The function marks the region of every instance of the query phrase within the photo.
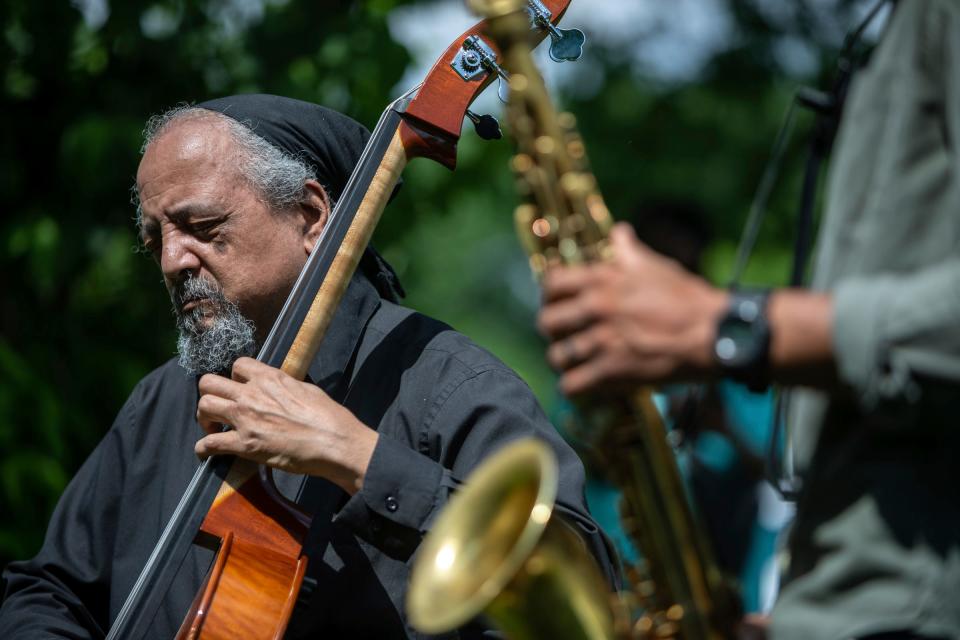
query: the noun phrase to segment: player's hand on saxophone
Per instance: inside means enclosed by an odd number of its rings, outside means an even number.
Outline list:
[[[564,393],[602,392],[613,387],[678,380],[705,379],[716,373],[712,350],[717,322],[728,307],[728,293],[712,286],[702,278],[685,270],[677,263],[653,251],[638,240],[629,224],[619,224],[611,230],[610,241],[614,257],[608,261],[568,267],[550,267],[543,282],[544,302],[538,321],[540,330],[551,342],[547,356],[551,365],[562,372],[561,385]]]

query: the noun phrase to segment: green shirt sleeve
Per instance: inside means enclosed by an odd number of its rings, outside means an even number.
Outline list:
[[[872,407],[882,400],[918,401],[921,391],[917,381],[923,377],[960,381],[960,257],[907,275],[856,277],[840,281],[834,292],[834,340],[840,377],[858,391],[865,405]]]

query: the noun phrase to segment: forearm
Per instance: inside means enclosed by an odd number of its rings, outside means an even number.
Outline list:
[[[357,535],[393,558],[408,560],[458,485],[489,455],[520,437],[535,437],[548,443],[556,454],[560,468],[557,507],[582,536],[612,583],[619,583],[620,576],[602,534],[590,515],[583,500],[584,471],[580,461],[547,420],[530,390],[517,376],[501,365],[492,367],[484,362],[482,372],[455,373],[462,365],[457,361],[445,384],[436,388],[436,404],[430,407],[415,434],[399,428],[405,419],[380,425],[380,435],[360,490],[346,504],[336,517]],[[421,453],[416,443],[429,443],[432,455]]]
[[[880,396],[893,397],[906,392],[908,380],[930,378],[956,382],[960,376],[960,262],[952,259],[909,274],[888,274],[844,279],[826,293],[792,289],[776,289],[769,297],[767,313],[771,336],[768,372],[770,382],[826,389],[848,388],[871,404]],[[721,315],[713,305],[713,316],[703,322],[714,325]],[[703,354],[713,344],[709,341],[699,349]],[[720,375],[715,365],[710,371],[711,377]]]
[[[838,384],[833,345],[833,301],[829,294],[812,292],[795,289],[779,289],[771,294],[768,304],[768,318],[771,330],[770,357],[770,382],[819,388],[833,388]]]
[[[765,374],[766,380],[772,383],[820,388],[834,388],[838,382],[833,351],[833,303],[830,295],[797,289],[778,289],[771,292],[767,305],[767,320],[770,331],[770,342]],[[678,351],[685,354],[686,365],[682,369],[690,372],[689,378],[710,379],[722,377],[723,372],[714,353],[718,325],[730,306],[730,294],[723,290],[711,288],[701,296],[697,323],[685,334],[696,346],[680,347]]]

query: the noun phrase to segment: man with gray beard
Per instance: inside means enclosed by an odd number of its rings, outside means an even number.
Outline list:
[[[456,484],[484,457],[511,440],[532,434],[548,442],[558,454],[561,476],[557,509],[578,529],[611,578],[616,579],[605,541],[584,507],[582,465],[548,423],[529,389],[508,367],[447,326],[395,304],[403,291],[391,269],[369,248],[350,283],[304,383],[249,357],[265,340],[370,135],[355,121],[316,105],[272,96],[236,96],[171,111],[149,122],[136,187],[142,241],[162,270],[180,330],[179,355],[138,383],[110,431],[67,488],[53,516],[41,552],[33,559],[6,568],[0,637],[100,637],[109,629],[202,457],[228,453],[272,466],[280,492],[314,515],[305,547],[312,592],[302,595],[286,637],[418,637],[406,622],[403,605],[411,555]],[[210,564],[211,553],[195,545],[151,624],[150,638],[173,638]],[[479,637],[487,631],[480,620],[461,630],[460,637]]]

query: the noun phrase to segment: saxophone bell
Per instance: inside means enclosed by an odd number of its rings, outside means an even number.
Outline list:
[[[477,468],[447,505],[422,544],[412,571],[406,608],[412,625],[425,633],[440,633],[462,626],[483,612],[511,639],[556,638],[595,640],[615,638],[615,625],[629,624],[625,610],[621,620],[614,619],[620,607],[611,607],[612,594],[578,533],[553,512],[558,482],[558,466],[554,454],[545,443],[531,438],[518,441],[500,451]]]

